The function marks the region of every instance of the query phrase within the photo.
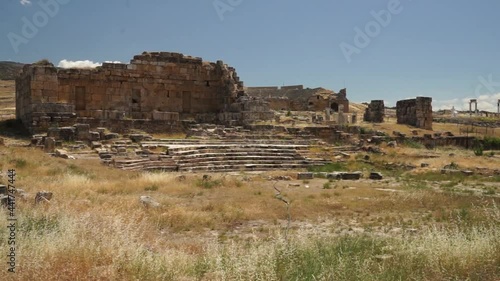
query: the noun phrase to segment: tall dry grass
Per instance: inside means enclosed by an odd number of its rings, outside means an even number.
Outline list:
[[[252,175],[237,176],[213,175],[213,180],[221,183],[213,186],[200,185],[201,175],[189,175],[185,181],[178,181],[177,174],[125,172],[102,166],[98,161],[88,160],[71,161],[52,158],[37,150],[0,148],[0,169],[16,168],[18,176],[17,186],[33,194],[45,189],[55,193],[51,203],[35,206],[32,199],[18,202],[18,272],[14,275],[1,275],[7,280],[497,280],[500,275],[500,214],[497,200],[437,193],[430,189],[410,190],[402,186],[397,193],[384,193],[374,190],[373,186],[384,187],[386,183],[346,183],[330,190],[321,189],[326,180],[312,180],[310,189],[280,186],[287,197],[291,199],[291,213],[294,226],[285,240],[276,221],[286,218],[285,206],[274,198],[273,183]],[[406,227],[409,217],[415,221],[410,226],[419,228],[415,234],[388,235],[384,233],[367,231],[363,234],[338,234],[342,224],[334,225],[327,229],[315,229],[318,217],[356,222],[368,229],[363,223],[379,223],[385,227]],[[144,208],[137,199],[142,195],[150,195],[162,205],[158,208]],[[246,236],[238,235],[239,227],[257,220],[270,227],[262,229],[247,228]],[[7,221],[6,212],[0,212],[2,226]],[[0,237],[7,237],[7,228],[0,227]],[[0,250],[7,247],[5,239],[0,239]],[[313,224],[312,228],[301,227],[301,222]]]

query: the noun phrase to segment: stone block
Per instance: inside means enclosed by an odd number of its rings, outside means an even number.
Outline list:
[[[297,179],[300,180],[310,180],[314,178],[314,174],[312,173],[298,173],[297,175]]]
[[[48,153],[53,153],[55,149],[55,139],[52,137],[47,137],[45,138],[44,147],[44,151]]]

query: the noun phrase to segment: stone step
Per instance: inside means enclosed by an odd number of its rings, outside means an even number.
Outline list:
[[[250,154],[257,153],[280,154],[291,154],[304,153],[308,153],[308,151],[299,149],[299,150],[295,149],[273,148],[247,148],[228,147],[224,148],[211,148],[191,149],[193,148],[182,150],[175,150],[169,149],[168,154],[173,156],[178,155],[189,155],[196,154],[215,153],[219,154],[232,153],[246,153]]]
[[[220,171],[228,172],[231,171],[257,171],[278,170],[303,169],[308,167],[311,165],[303,164],[243,164],[241,165],[230,165],[208,166],[182,167],[179,167],[179,171],[213,171],[211,172]]]
[[[219,157],[293,157],[291,158],[303,157],[299,153],[293,152],[280,153],[270,152],[262,152],[258,151],[248,152],[247,151],[243,152],[232,152],[212,153],[214,152],[200,153],[198,150],[196,154],[188,153],[182,153],[170,155],[173,159],[179,160],[178,159],[204,158]]]
[[[218,166],[229,165],[238,164],[236,165],[245,164],[304,164],[308,165],[314,161],[302,160],[268,160],[264,159],[260,160],[247,159],[237,160],[231,160],[225,159],[223,160],[204,161],[182,162],[178,162],[179,167],[194,166],[202,166],[209,165]]]

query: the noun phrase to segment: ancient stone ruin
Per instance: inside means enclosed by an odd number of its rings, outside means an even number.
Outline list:
[[[305,89],[301,84],[296,86],[270,87],[250,87],[246,88],[246,91],[250,96],[262,98],[269,102],[271,109],[276,110],[305,111],[324,111],[325,109],[329,109],[333,112],[339,113],[341,105],[343,105],[343,113],[349,113],[349,102],[346,89],[341,89],[338,94],[333,91],[321,88],[311,89]]]
[[[368,107],[365,111],[364,116],[364,121],[367,122],[378,123],[382,123],[384,122],[385,112],[385,108],[384,101],[382,100],[372,100]]]
[[[397,124],[405,124],[428,130],[432,130],[433,115],[432,110],[432,98],[428,97],[418,97],[415,99],[403,100],[397,102],[397,108],[396,112],[397,116]]]
[[[273,119],[273,114],[268,108],[267,103],[245,95],[243,83],[237,75],[235,69],[219,61],[215,63],[206,62],[201,59],[176,53],[162,52],[145,53],[133,58],[129,64],[107,63],[95,69],[60,69],[47,62],[39,64],[26,65],[16,81],[16,115],[32,133],[45,132],[51,126],[71,126],[75,124],[89,124],[91,128],[105,127],[117,132],[132,128],[152,132],[164,132],[181,130],[183,120],[229,124],[249,123],[253,121]]]

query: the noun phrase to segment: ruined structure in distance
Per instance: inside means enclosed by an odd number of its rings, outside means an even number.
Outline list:
[[[433,119],[432,106],[432,98],[428,97],[418,97],[415,99],[413,99],[398,101],[396,106],[397,122],[399,124],[405,124],[428,130],[432,130]]]
[[[347,98],[347,89],[341,89],[338,93],[324,88],[304,89],[303,85],[296,85],[294,86],[272,87],[250,87],[246,88],[246,92],[251,96],[258,97],[268,101],[271,109],[276,110],[305,111],[323,111],[328,108],[332,110],[332,112],[338,112],[343,104],[343,113],[349,113],[349,101]]]
[[[382,100],[372,100],[371,102],[366,109],[364,115],[364,121],[367,122],[378,123],[382,123],[384,122],[385,112],[385,108],[384,101]]]
[[[48,63],[26,65],[16,81],[16,115],[32,133],[45,132],[50,126],[71,126],[77,123],[88,124],[92,127],[106,127],[118,132],[130,129],[139,129],[149,132],[163,132],[181,130],[183,120],[190,120],[202,123],[238,124],[273,118],[273,113],[269,110],[267,102],[245,96],[243,83],[237,75],[235,69],[218,60],[216,63],[206,62],[199,58],[166,52],[145,52],[134,57],[129,64],[107,63],[95,69],[59,69]]]

